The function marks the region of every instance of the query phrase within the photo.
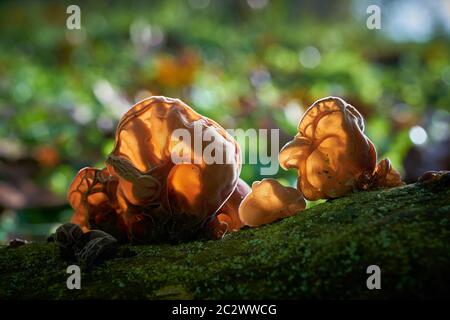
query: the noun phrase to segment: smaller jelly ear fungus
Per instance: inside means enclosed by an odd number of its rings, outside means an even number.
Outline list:
[[[251,190],[247,183],[240,178],[234,191],[228,199],[220,209],[215,217],[208,221],[206,229],[208,230],[207,236],[213,239],[220,239],[224,237],[227,233],[239,231],[245,224],[240,220],[238,208],[245,197]]]
[[[243,200],[239,208],[239,215],[240,219],[245,225],[252,226],[257,226],[271,223],[282,218],[294,215],[305,208],[306,204],[302,194],[297,189],[283,186],[275,179],[263,179],[261,182],[257,181],[252,184],[252,190]]]
[[[237,231],[244,226],[243,222],[239,219],[239,207],[246,195],[251,192],[251,189],[246,182],[241,179],[239,179],[238,183],[235,190],[230,197],[221,208],[218,213],[217,218],[221,223],[226,223],[228,232]]]
[[[379,187],[390,187],[401,185],[400,175],[392,168],[388,159],[384,159],[376,166],[377,157],[374,145],[364,133],[364,120],[361,114],[354,107],[338,97],[329,97],[316,101],[304,114],[298,125],[298,132],[294,139],[285,145],[280,152],[279,161],[282,168],[287,169],[294,168],[298,170],[298,187],[308,200],[312,200],[341,197],[355,189],[365,189]]]
[[[427,184],[435,182],[439,182],[443,180],[448,184],[449,184],[450,180],[450,171],[444,170],[442,171],[427,171],[422,174],[418,179],[418,182],[423,184]]]
[[[399,186],[404,184],[401,179],[400,173],[393,168],[389,159],[383,159],[378,163],[372,176],[368,180],[366,184],[362,177],[359,182],[359,189],[387,188]]]

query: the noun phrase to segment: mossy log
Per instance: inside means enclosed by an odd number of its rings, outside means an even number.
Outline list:
[[[0,298],[80,299],[206,299],[227,298],[236,299],[371,298],[417,298],[450,297],[450,184],[447,177],[437,182],[425,184],[413,184],[398,188],[355,193],[345,197],[317,205],[294,216],[266,226],[242,230],[219,241],[197,241],[175,245],[126,246],[136,254],[131,257],[121,257],[106,261],[89,272],[82,272],[81,290],[69,290],[66,286],[68,264],[59,257],[58,249],[54,243],[34,243],[17,248],[0,248]],[[369,290],[366,285],[368,265],[378,265],[381,270],[381,289]]]

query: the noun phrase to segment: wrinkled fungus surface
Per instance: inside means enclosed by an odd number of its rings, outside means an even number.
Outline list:
[[[250,226],[257,226],[271,223],[277,220],[294,215],[305,208],[305,201],[301,192],[294,188],[289,187],[285,187],[276,180],[266,178],[261,181],[257,181],[252,184],[252,190],[243,200],[239,208],[239,217],[244,224]]]
[[[247,183],[241,179],[240,179],[233,193],[227,201],[219,211],[217,217],[220,222],[227,224],[227,231],[237,231],[244,226],[243,222],[240,220],[239,215],[238,209],[241,203],[245,197],[251,190]]]
[[[79,224],[85,231],[89,229],[98,229],[106,231],[122,242],[143,243],[165,241],[180,241],[199,236],[206,231],[210,234],[216,234],[215,230],[204,230],[223,225],[217,221],[216,214],[232,194],[236,187],[241,167],[239,146],[233,138],[217,123],[199,114],[179,100],[163,97],[152,97],[135,104],[121,119],[116,130],[115,147],[106,160],[106,167],[102,169],[84,168],[77,175],[69,188],[68,199],[75,212],[71,222]],[[212,140],[215,146],[221,146],[223,161],[210,163],[203,155]],[[174,132],[180,129],[189,134],[174,140]],[[201,139],[200,135],[208,136],[208,139]]]
[[[377,158],[376,150],[372,142],[364,133],[364,119],[355,107],[336,97],[329,97],[317,101],[306,111],[298,125],[298,132],[294,139],[285,145],[282,149],[279,156],[280,165],[285,169],[294,168],[298,170],[298,189],[302,191],[307,199],[312,200],[341,197],[355,189],[366,189],[378,187],[393,187],[401,184],[400,175],[392,167],[388,159],[381,160],[379,164],[376,164]]]

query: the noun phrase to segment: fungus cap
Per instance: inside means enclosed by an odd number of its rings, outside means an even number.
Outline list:
[[[218,213],[217,218],[221,223],[225,223],[227,226],[226,230],[229,232],[236,231],[245,226],[239,217],[239,207],[246,195],[251,192],[251,188],[246,182],[241,179],[239,179],[238,183],[234,191],[230,197],[220,209]]]
[[[243,200],[239,208],[239,215],[240,219],[245,225],[252,226],[257,226],[267,224],[286,217],[294,215],[305,208],[305,201],[301,192],[294,188],[282,186],[276,179],[265,178],[261,181],[257,181],[252,184],[252,190]]]
[[[298,125],[298,132],[294,139],[285,145],[280,152],[279,161],[282,168],[287,169],[294,168],[298,170],[298,187],[308,200],[313,200],[339,197],[352,191],[363,177],[367,180],[372,179],[376,165],[377,154],[374,145],[364,133],[364,121],[362,116],[354,107],[338,97],[329,97],[316,101],[304,114]]]
[[[118,239],[122,239],[123,233],[130,242],[144,242],[170,240],[182,240],[198,234],[210,218],[215,215],[233,192],[237,184],[241,167],[239,146],[235,140],[217,123],[199,114],[179,100],[163,97],[151,97],[136,104],[123,116],[117,127],[114,148],[106,161],[106,168],[102,170],[87,168],[80,171],[69,188],[68,197],[70,203],[75,210],[73,221],[88,229],[97,228],[111,233]],[[208,149],[214,158],[212,162],[208,155]]]

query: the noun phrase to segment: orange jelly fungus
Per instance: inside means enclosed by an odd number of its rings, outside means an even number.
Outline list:
[[[239,208],[239,215],[240,219],[245,225],[252,226],[257,226],[271,223],[277,220],[294,215],[305,208],[305,201],[303,195],[297,189],[281,185],[277,180],[266,178],[261,181],[257,181],[252,184],[252,190],[243,200]]]
[[[77,174],[68,191],[68,200],[75,211],[72,220],[84,229],[101,229],[115,236],[119,241],[141,243],[168,241],[180,241],[196,237],[202,234],[218,234],[240,228],[240,224],[235,218],[240,195],[245,192],[242,182],[238,183],[241,166],[239,146],[233,138],[217,123],[199,114],[179,100],[163,97],[152,97],[135,104],[121,119],[117,128],[114,149],[107,159],[105,169],[84,168]],[[210,142],[198,138],[198,127],[201,135],[207,133],[215,143],[222,146],[224,154],[229,154],[227,161],[210,163],[200,154]],[[172,133],[178,129],[183,129],[189,133],[192,141],[174,139]],[[182,162],[172,160],[181,153],[184,157]],[[200,148],[195,148],[196,143],[200,143]],[[226,229],[221,221],[226,221]]]
[[[222,223],[226,223],[228,231],[238,231],[244,225],[240,219],[238,210],[239,206],[244,198],[251,190],[251,189],[245,181],[239,179],[238,185],[231,196],[219,211],[219,213],[217,216],[218,220]]]
[[[209,234],[210,238],[220,239],[228,232],[235,232],[240,230],[245,224],[240,220],[238,208],[245,197],[251,190],[247,183],[240,178],[234,191],[230,197],[220,209],[217,215],[217,219],[212,220],[208,229],[210,232]]]
[[[355,189],[366,189],[380,187],[393,187],[403,184],[397,171],[393,169],[388,159],[381,160],[378,165],[376,164],[377,156],[374,145],[364,133],[364,119],[355,107],[336,97],[328,97],[317,101],[306,111],[298,125],[298,132],[294,139],[285,145],[280,152],[279,161],[282,168],[287,169],[294,168],[298,170],[298,187],[308,200],[312,200],[341,197]]]

